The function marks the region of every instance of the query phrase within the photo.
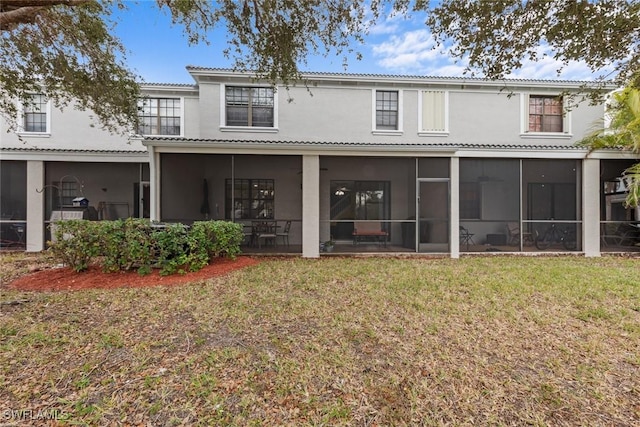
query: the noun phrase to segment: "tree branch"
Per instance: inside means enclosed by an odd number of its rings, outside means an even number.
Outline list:
[[[69,7],[74,7],[88,2],[92,0],[2,0],[0,3],[0,31],[9,31],[19,24],[29,23],[33,23],[40,12],[51,7],[61,5]]]
[[[88,2],[90,0],[3,0],[0,3],[0,11],[16,9],[24,7],[37,6],[44,7],[48,7],[58,5],[76,6],[76,5]]]

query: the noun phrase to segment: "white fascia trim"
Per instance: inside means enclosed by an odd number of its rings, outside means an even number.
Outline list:
[[[555,150],[551,151],[545,150],[523,149],[489,149],[485,148],[476,150],[468,149],[461,149],[456,152],[456,156],[462,158],[484,158],[533,159],[583,159],[587,157],[587,151],[565,150]]]
[[[223,132],[242,132],[265,133],[275,133],[279,132],[279,123],[278,119],[279,113],[278,101],[279,97],[279,91],[275,88],[271,86],[244,84],[239,84],[227,85],[223,83],[220,83],[220,107],[219,130]],[[273,127],[261,127],[239,126],[226,126],[226,86],[235,87],[254,87],[259,88],[261,87],[273,89],[274,99],[273,111],[274,117],[274,122]]]
[[[640,160],[640,155],[636,153],[629,151],[605,150],[597,150],[589,153],[587,158],[608,159],[619,159]]]
[[[249,154],[272,155],[278,154],[295,155],[310,154],[314,155],[327,156],[335,155],[342,156],[378,156],[382,155],[390,157],[413,157],[417,155],[421,157],[432,157],[453,156],[457,149],[448,147],[419,151],[412,147],[379,146],[355,148],[351,146],[329,147],[308,146],[303,144],[294,146],[280,146],[276,145],[264,146],[248,145],[236,142],[218,143],[214,145],[207,143],[192,143],[188,145],[175,146],[158,144],[154,144],[154,152],[160,153],[218,154]]]
[[[149,153],[84,153],[62,152],[6,152],[2,151],[2,160],[40,161],[75,162],[95,162],[118,163],[149,163]]]
[[[372,134],[377,135],[402,135],[404,131],[403,130],[403,90],[396,88],[381,88],[377,88],[371,89],[372,99]],[[398,129],[394,130],[381,130],[376,128],[376,91],[393,91],[398,92]]]

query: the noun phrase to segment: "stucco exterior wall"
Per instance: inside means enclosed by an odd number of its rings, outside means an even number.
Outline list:
[[[281,88],[276,92],[277,104],[275,108],[277,127],[268,131],[252,129],[224,129],[224,115],[219,112],[224,107],[223,88],[228,82],[205,81],[200,83],[200,107],[201,137],[207,139],[246,139],[259,140],[352,142],[393,144],[424,143],[434,142],[456,144],[504,144],[528,146],[533,145],[573,145],[597,125],[604,112],[603,105],[591,106],[588,101],[581,102],[567,113],[567,125],[563,135],[525,134],[528,118],[525,104],[528,94],[549,95],[558,95],[561,90],[515,88],[511,91],[472,85],[438,87],[448,92],[448,110],[449,130],[448,135],[419,136],[419,104],[421,91],[433,89],[429,84],[381,84],[338,85],[323,84],[309,87],[297,86],[287,89]],[[400,132],[376,132],[374,120],[374,95],[376,90],[396,90],[401,93]],[[243,83],[235,81],[233,85],[258,86],[253,82],[248,80]]]

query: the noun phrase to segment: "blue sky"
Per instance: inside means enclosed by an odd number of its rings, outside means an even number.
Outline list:
[[[131,68],[147,82],[158,83],[194,83],[185,69],[186,65],[227,68],[232,66],[232,62],[223,56],[222,52],[226,45],[226,34],[223,26],[210,35],[210,45],[204,44],[189,46],[180,26],[173,26],[167,13],[159,11],[154,1],[144,0],[137,3],[129,2],[127,11],[119,14],[115,33],[122,41],[128,52],[127,62]],[[341,56],[317,57],[308,58],[308,65],[300,68],[305,71],[437,76],[462,76],[466,63],[457,62],[439,48],[434,48],[434,44],[421,16],[414,16],[409,19],[402,17],[388,17],[372,28],[364,45],[354,47],[364,57],[359,62],[354,55],[348,58],[348,68],[344,70]],[[559,62],[547,57],[536,63],[527,62],[509,77],[517,78],[590,80],[596,77],[583,63],[570,63],[558,77]],[[540,48],[540,53],[544,53],[544,48]]]

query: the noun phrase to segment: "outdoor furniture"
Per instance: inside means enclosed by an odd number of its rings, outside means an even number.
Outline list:
[[[638,226],[631,223],[623,223],[605,223],[601,224],[601,241],[604,247],[610,245],[618,246],[633,246],[640,241],[640,229]]]
[[[284,227],[282,231],[280,231],[280,232],[276,230],[276,238],[280,237],[282,240],[284,245],[286,242],[287,247],[289,247],[289,234],[292,222],[291,220],[287,220]]]
[[[466,245],[466,250],[468,251],[471,243],[475,245],[475,243],[473,239],[474,234],[469,232],[465,227],[461,226],[459,228],[460,245]]]
[[[364,239],[368,239],[372,238],[379,243],[383,242],[386,247],[389,232],[383,230],[380,222],[375,222],[355,221],[354,224],[354,229],[352,233],[353,239],[353,244],[356,245]]]
[[[519,225],[517,222],[508,222],[507,225],[508,236],[507,240],[507,244],[513,246],[517,246],[520,244],[520,240],[523,239],[523,245],[533,245],[533,239],[532,234],[527,232],[521,233]]]
[[[261,222],[254,223],[253,230],[253,234],[256,241],[258,245],[258,249],[262,247],[262,241],[266,244],[270,242],[276,247],[276,231],[277,225],[275,221],[265,221]]]
[[[253,226],[250,224],[243,224],[243,244],[248,244],[246,245],[253,246],[254,244],[254,233]]]

